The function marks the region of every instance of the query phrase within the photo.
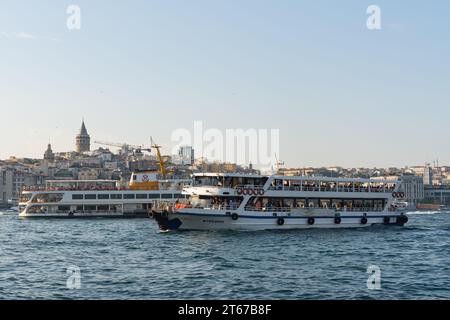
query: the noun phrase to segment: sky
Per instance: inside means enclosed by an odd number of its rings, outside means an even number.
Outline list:
[[[0,0],[0,158],[17,157],[42,157],[49,142],[55,152],[74,150],[74,138],[84,117],[91,139],[147,145],[151,136],[169,152],[175,143],[170,136],[179,128],[193,129],[194,121],[202,121],[204,128],[231,129],[280,129],[279,157],[289,167],[315,166],[380,167],[419,165],[438,159],[441,164],[450,164],[450,87],[450,3],[444,0],[424,1],[345,0],[341,1],[259,0],[149,0],[111,1],[97,0],[47,1]],[[381,10],[381,30],[369,30],[366,25],[368,5],[377,4]],[[78,5],[81,11],[81,26],[79,30],[67,29],[67,6]]]

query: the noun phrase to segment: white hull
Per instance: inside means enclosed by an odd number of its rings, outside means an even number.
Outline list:
[[[398,221],[399,214],[377,212],[377,213],[365,215],[367,222],[363,223],[364,215],[361,213],[357,214],[353,213],[346,215],[341,215],[340,219],[340,223],[336,223],[334,215],[324,216],[284,216],[278,215],[277,217],[269,216],[258,217],[240,216],[237,220],[233,220],[231,216],[223,214],[212,215],[207,215],[183,213],[177,213],[169,214],[169,220],[168,229],[185,230],[278,230],[301,229],[308,229],[331,228],[335,229],[342,228],[363,228],[378,224],[383,225],[390,225],[403,224]],[[160,228],[165,229],[166,225],[160,223]],[[312,225],[309,220],[310,218],[315,218]],[[282,226],[279,223],[281,218],[283,222]],[[389,217],[389,221],[385,220]]]
[[[29,219],[34,218],[122,218],[126,217],[131,218],[148,218],[148,213],[135,213],[107,212],[85,213],[75,213],[71,214],[67,213],[36,213],[30,214],[22,212],[19,215],[20,218],[25,218]]]

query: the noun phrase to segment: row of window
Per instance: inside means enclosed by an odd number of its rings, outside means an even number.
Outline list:
[[[184,195],[178,194],[131,194],[128,193],[124,194],[72,194],[72,200],[110,200],[108,199],[115,200],[119,200],[124,199],[128,200],[137,199],[167,199],[180,198],[184,198]]]

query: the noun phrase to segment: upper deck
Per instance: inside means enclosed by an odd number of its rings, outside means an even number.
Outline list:
[[[31,186],[23,188],[23,192],[50,191],[106,191],[121,190],[125,190],[128,188],[125,186],[119,186],[116,180],[47,180],[45,185],[39,186]]]
[[[355,178],[340,178],[318,177],[292,176],[283,176],[275,175],[271,176],[240,174],[214,173],[202,173],[194,175],[193,187],[183,189],[185,193],[199,195],[222,195],[226,196],[243,195],[249,194],[275,196],[291,195],[297,193],[312,195],[316,193],[329,193],[329,197],[338,195],[351,194],[370,197],[378,196],[387,197],[399,189],[400,182],[391,180],[382,180]]]

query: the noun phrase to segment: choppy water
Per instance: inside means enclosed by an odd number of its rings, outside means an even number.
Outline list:
[[[421,299],[450,298],[450,213],[410,214],[410,221],[406,227],[374,227],[366,229],[244,232],[185,232],[160,234],[152,220],[143,219],[131,220],[22,220],[14,215],[0,214],[0,299],[214,299]],[[373,264],[381,267],[381,290],[367,290],[367,267]],[[81,269],[81,289],[67,289],[67,270],[73,264]]]

